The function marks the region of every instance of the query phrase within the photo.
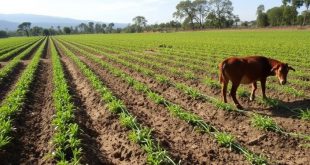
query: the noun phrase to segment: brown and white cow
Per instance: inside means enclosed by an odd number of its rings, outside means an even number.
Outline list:
[[[250,56],[248,57],[244,57],[240,58],[236,57],[232,57],[224,60],[219,66],[219,71],[220,71],[219,75],[220,81],[222,85],[222,90],[223,102],[227,103],[226,95],[227,91],[227,86],[230,80],[232,82],[232,86],[230,94],[237,108],[242,109],[244,108],[240,104],[236,98],[236,91],[240,84],[252,84],[252,92],[250,97],[250,101],[255,99],[255,92],[257,88],[257,81],[260,81],[261,83],[263,98],[266,98],[265,90],[266,86],[266,81],[268,76],[274,76],[276,75],[279,80],[279,83],[282,85],[286,84],[287,80],[287,75],[290,70],[296,71],[286,63],[283,63],[277,60],[261,56]]]

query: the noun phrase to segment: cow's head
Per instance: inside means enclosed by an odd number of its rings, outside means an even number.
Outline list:
[[[271,72],[275,74],[279,80],[279,82],[281,85],[285,85],[287,81],[287,75],[290,69],[291,70],[295,71],[295,69],[290,66],[286,63],[287,64],[282,63],[280,64],[278,64],[274,66],[271,70]]]

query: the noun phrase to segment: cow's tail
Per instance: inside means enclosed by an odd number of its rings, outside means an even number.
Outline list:
[[[225,74],[226,61],[225,61],[221,63],[220,62],[219,69],[219,79],[220,83],[223,83],[227,81],[224,74]]]

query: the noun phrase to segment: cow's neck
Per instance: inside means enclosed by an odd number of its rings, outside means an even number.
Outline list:
[[[269,58],[268,61],[269,61],[270,69],[270,74],[268,75],[273,76],[276,74],[273,72],[271,72],[271,69],[275,66],[279,64],[281,64],[281,62],[277,60]]]

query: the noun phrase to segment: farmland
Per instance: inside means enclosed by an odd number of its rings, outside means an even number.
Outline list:
[[[282,30],[232,31],[219,31],[166,33],[69,35],[46,37],[12,38],[0,40],[0,161],[4,164],[161,164],[307,164],[310,160],[310,48],[310,32],[305,30]],[[267,99],[262,99],[259,86],[256,101],[249,101],[250,86],[242,85],[238,91],[238,97],[245,110],[236,109],[229,96],[229,104],[223,103],[220,95],[221,87],[218,80],[218,64],[224,59],[231,56],[245,56],[248,55],[262,55],[283,61],[294,67],[297,71],[289,73],[287,85],[281,86],[275,77],[267,78]]]

